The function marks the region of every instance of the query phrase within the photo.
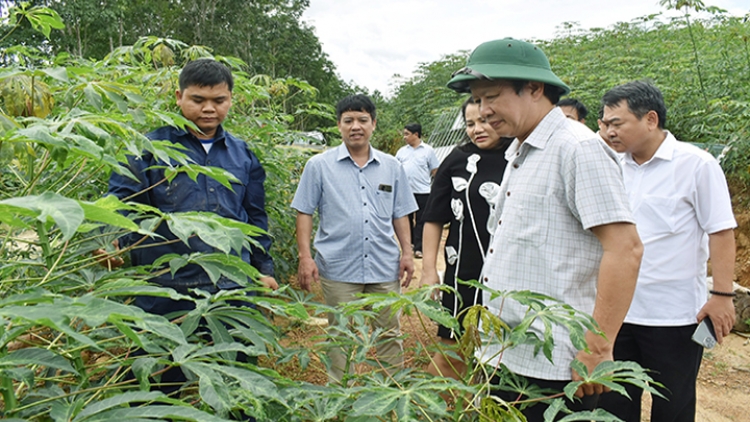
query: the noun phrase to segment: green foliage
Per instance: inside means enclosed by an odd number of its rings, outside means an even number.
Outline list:
[[[266,0],[246,1],[220,0],[207,3],[196,0],[170,0],[162,1],[126,0],[35,0],[31,9],[21,0],[0,2],[0,11],[9,4],[11,21],[6,26],[17,25],[18,29],[8,36],[7,46],[21,44],[56,54],[65,52],[76,57],[101,59],[130,45],[137,45],[145,35],[157,39],[178,39],[205,51],[212,51],[215,55],[237,57],[245,63],[244,67],[250,74],[268,75],[273,79],[293,78],[306,81],[318,91],[321,102],[331,103],[342,96],[347,87],[337,75],[335,67],[324,52],[312,28],[301,20],[302,12],[310,5],[308,0]],[[150,52],[150,61],[161,66],[170,66],[178,59],[176,45],[161,44]],[[293,123],[297,129],[312,130],[331,123],[329,116],[317,116],[309,114]],[[304,108],[310,104],[293,97],[286,98],[287,106],[283,111],[292,114],[297,107]],[[51,28],[61,29],[60,16],[67,24],[64,31],[50,32]],[[39,38],[37,29],[45,32],[46,39]],[[287,89],[296,90],[294,84],[283,84]],[[188,49],[184,54],[191,55]]]
[[[120,47],[101,60],[87,60],[67,55],[30,57],[23,49],[12,50],[17,59],[0,74],[0,84],[20,74],[45,85],[54,101],[45,105],[50,113],[8,113],[7,101],[0,110],[0,298],[0,392],[4,404],[0,416],[9,420],[47,421],[162,420],[224,421],[252,416],[262,420],[306,421],[437,420],[471,421],[521,417],[515,407],[483,397],[488,383],[473,381],[498,370],[478,363],[464,380],[433,378],[412,368],[386,375],[380,362],[366,353],[381,340],[378,331],[370,332],[369,318],[384,307],[418,316],[426,330],[426,317],[454,328],[459,323],[423,289],[400,295],[370,295],[336,310],[312,301],[312,297],[284,285],[275,293],[255,283],[258,271],[234,255],[254,243],[260,229],[208,213],[166,213],[143,204],[103,196],[110,171],[129,175],[125,156],[148,152],[173,165],[165,169],[169,178],[182,171],[194,178],[202,173],[228,186],[233,177],[220,169],[195,165],[174,144],[149,141],[142,133],[161,125],[192,125],[177,113],[172,99],[178,68],[186,60],[211,54],[208,49],[165,38],[143,37],[133,45]],[[216,56],[233,68],[237,80],[228,129],[247,140],[267,169],[267,205],[280,279],[294,269],[294,215],[288,206],[303,164],[312,152],[280,147],[294,122],[311,114],[330,120],[330,107],[315,103],[315,88],[300,80],[247,74],[245,64],[236,58]],[[528,317],[517,327],[511,327],[479,306],[470,310],[469,324],[461,341],[463,355],[472,357],[482,338],[500,345],[502,350],[527,342],[549,357],[553,346],[550,330],[555,323],[565,325],[576,345],[583,346],[583,332],[595,328],[591,318],[547,297],[529,292],[489,292],[529,307]],[[214,248],[216,253],[162,256],[152,266],[104,268],[97,259],[125,256],[142,242],[118,249],[112,243],[126,232],[156,238],[155,228],[166,223],[182,243],[195,236]],[[321,386],[293,380],[257,362],[257,358],[280,364],[297,364],[301,372],[314,360],[326,363],[325,351],[332,346],[347,349],[350,365],[368,364],[376,370],[351,376],[344,383]],[[326,334],[315,347],[291,347],[270,316],[296,322],[326,312],[335,312],[339,330],[348,334],[339,340]],[[152,278],[189,264],[200,265],[215,282],[224,275],[244,288],[212,294],[202,291],[180,292],[148,283]],[[584,376],[591,382],[624,381],[646,386],[647,376],[634,365],[615,363]],[[194,310],[162,316],[149,314],[132,304],[133,296],[149,296],[194,302]],[[149,390],[166,384],[161,375],[176,367],[189,379],[175,396]],[[439,396],[449,391],[458,404],[451,410]],[[527,332],[532,321],[541,321],[545,328],[540,334]],[[287,113],[290,97],[297,99],[295,112]],[[525,390],[533,401],[545,395]],[[600,412],[586,417],[608,421]],[[103,250],[105,255],[95,259],[93,250]],[[249,362],[237,360],[240,353],[250,357]],[[563,411],[556,403],[549,414]]]

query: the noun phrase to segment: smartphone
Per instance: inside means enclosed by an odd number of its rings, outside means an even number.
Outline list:
[[[705,348],[710,349],[714,347],[717,343],[717,342],[713,325],[709,317],[705,317],[702,321],[698,326],[696,330],[692,336],[692,340],[697,343],[701,345]]]

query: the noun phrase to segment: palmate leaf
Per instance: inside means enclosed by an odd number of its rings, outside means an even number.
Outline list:
[[[154,266],[158,266],[168,262],[173,275],[181,268],[189,264],[196,264],[200,266],[205,270],[212,282],[216,283],[222,276],[226,277],[231,280],[242,286],[246,286],[249,279],[258,280],[260,277],[260,272],[251,265],[234,255],[227,255],[215,253],[209,254],[194,253],[186,257],[170,254],[162,256],[154,262]]]
[[[432,286],[425,286],[419,289],[401,293],[371,294],[363,295],[363,298],[346,305],[347,309],[351,308],[354,311],[365,306],[371,307],[376,312],[384,308],[389,307],[393,313],[401,310],[408,313],[413,307],[429,318],[447,327],[458,329],[458,321],[438,303],[429,298],[433,288]]]
[[[140,231],[139,227],[136,223],[117,212],[99,206],[94,203],[79,201],[79,206],[83,209],[86,220],[94,221],[136,232]]]
[[[549,421],[556,420],[560,422],[572,422],[574,421],[589,422],[595,421],[600,422],[621,422],[621,419],[602,409],[596,409],[592,411],[571,412],[566,406],[564,401],[561,397],[552,401],[549,407],[545,410],[544,415],[545,421]],[[567,415],[559,419],[554,418],[562,413]]]
[[[71,321],[78,319],[83,321],[89,326],[97,326],[107,323],[128,324],[153,333],[160,338],[179,344],[187,344],[183,334],[178,327],[163,317],[147,313],[139,308],[89,295],[78,298],[58,297],[51,302],[39,303],[33,306],[26,304],[19,306],[8,306],[0,307],[0,316],[10,319],[20,319],[35,325],[44,326],[63,333],[79,342],[100,351],[101,347],[96,341],[70,327]],[[133,334],[130,332],[124,334]]]
[[[28,215],[28,211],[32,211],[38,221],[46,223],[50,218],[57,224],[63,234],[63,241],[70,239],[84,220],[84,212],[78,202],[55,193],[45,192],[44,194],[12,198],[0,201],[0,207],[5,206],[5,210],[14,214]]]
[[[662,386],[650,377],[647,370],[641,367],[638,363],[629,361],[605,361],[599,364],[590,375],[585,365],[578,360],[574,360],[570,366],[581,376],[582,380],[569,382],[564,389],[565,394],[571,399],[581,384],[586,383],[594,383],[601,384],[609,388],[618,393],[630,398],[623,384],[630,384],[649,392],[653,395],[664,398],[663,394],[654,388],[654,386]]]
[[[233,250],[236,254],[241,252],[246,243],[246,237],[240,229],[236,228],[230,228],[223,226],[220,222],[213,218],[213,214],[207,213],[176,213],[166,215],[167,221],[171,232],[186,244],[188,244],[190,236],[197,235],[203,242],[225,253],[229,253]]]
[[[62,399],[54,401],[50,409],[50,415],[55,422],[66,422],[71,420],[77,414],[78,414],[85,404],[85,400],[82,396],[71,400]]]
[[[66,359],[46,349],[36,348],[26,348],[13,351],[0,358],[0,368],[9,367],[29,365],[36,365],[63,370],[72,373],[78,373],[69,363]]]
[[[84,420],[88,417],[107,410],[136,402],[152,402],[159,399],[168,399],[162,392],[154,391],[156,392],[127,392],[95,402],[88,406],[77,415],[73,420],[74,421]]]
[[[219,167],[205,166],[194,164],[185,164],[177,167],[167,168],[165,170],[165,175],[168,181],[172,181],[179,173],[186,173],[193,181],[197,180],[198,175],[203,174],[215,180],[228,189],[233,190],[230,182],[240,182],[231,172]]]
[[[232,400],[230,392],[223,380],[219,378],[209,377],[200,377],[199,382],[199,393],[202,400],[210,406],[219,414],[225,414],[232,408]]]
[[[186,405],[179,405],[177,401],[176,403],[168,405],[150,405],[139,407],[116,408],[108,410],[83,418],[77,418],[73,421],[80,422],[96,422],[129,421],[139,420],[148,421],[161,421],[182,420],[201,422],[230,422],[231,420],[222,418],[193,408]]]
[[[360,390],[362,393],[352,405],[352,411],[349,415],[355,417],[390,418],[389,412],[393,413],[396,420],[424,420],[427,413],[433,420],[447,416],[447,405],[440,395],[449,390],[464,392],[470,394],[475,393],[475,388],[467,386],[453,379],[441,378],[424,378],[412,371],[401,371],[394,375],[397,385],[393,384],[385,378],[381,377],[368,380],[367,385]]]

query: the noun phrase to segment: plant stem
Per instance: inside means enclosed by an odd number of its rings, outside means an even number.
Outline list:
[[[52,268],[54,264],[50,245],[49,238],[44,222],[38,221],[36,223],[37,234],[39,239],[39,243],[42,249],[44,259],[48,270]]]
[[[704,102],[706,107],[708,107],[708,102],[707,95],[705,90],[703,78],[700,63],[699,55],[696,41],[695,39],[691,22],[689,18],[689,14],[686,10],[685,14],[685,18],[687,23],[689,35],[690,37],[693,49],[695,61],[695,64],[698,76],[701,92]]]

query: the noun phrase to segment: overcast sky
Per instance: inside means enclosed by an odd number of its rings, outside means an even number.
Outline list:
[[[658,0],[463,0],[310,0],[310,6],[302,18],[314,27],[325,51],[336,66],[338,73],[345,81],[390,95],[395,81],[393,75],[410,76],[420,63],[436,61],[444,55],[472,49],[483,42],[506,37],[529,40],[554,38],[563,22],[577,22],[581,28],[608,27],[617,22],[628,22],[636,18],[660,12],[673,16],[660,6]],[[721,7],[737,17],[750,13],[750,0],[703,0],[704,4]]]

